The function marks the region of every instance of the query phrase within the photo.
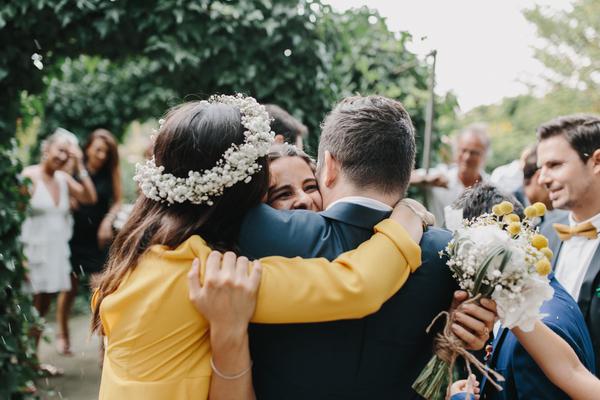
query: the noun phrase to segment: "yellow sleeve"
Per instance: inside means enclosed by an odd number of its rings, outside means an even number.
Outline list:
[[[378,310],[382,304],[401,288],[408,278],[421,264],[421,250],[400,224],[388,219],[375,226],[375,235],[356,249],[343,254],[333,261],[322,258],[313,259],[270,257],[261,259],[263,269],[256,309],[252,322],[261,323],[285,323],[318,322],[344,319],[361,318]]]

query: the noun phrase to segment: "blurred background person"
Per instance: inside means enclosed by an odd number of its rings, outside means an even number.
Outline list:
[[[519,158],[507,164],[499,166],[493,170],[490,176],[490,181],[495,184],[500,186],[508,193],[513,193],[522,204],[525,205],[523,197],[519,197],[523,187],[525,158],[533,152],[535,146],[529,146],[524,148]]]
[[[497,186],[489,182],[482,182],[465,189],[461,195],[449,206],[445,208],[446,229],[454,231],[462,227],[464,218],[470,220],[478,217],[483,214],[491,212],[490,204],[494,205],[506,200],[512,203],[514,207],[513,213],[522,218],[524,217],[524,207],[515,196],[498,188]]]
[[[539,181],[540,175],[540,168],[538,165],[537,144],[528,148],[525,154],[523,169],[523,185],[521,189],[513,193],[525,207],[540,201],[546,206],[547,210],[544,216],[540,217],[537,224],[541,231],[548,239],[550,243],[549,248],[555,246],[559,239],[555,231],[552,227],[553,223],[564,218],[569,213],[566,210],[554,209],[546,186]]]
[[[275,143],[286,143],[294,145],[301,150],[303,149],[303,140],[308,135],[308,131],[307,127],[278,105],[272,104],[267,104],[265,107],[269,115],[273,119],[271,122],[271,128],[274,133],[275,131]]]
[[[513,195],[500,189],[498,186],[488,182],[482,182],[466,189],[463,192],[453,203],[451,207],[462,211],[463,218],[470,220],[480,216],[485,213],[490,213],[493,205],[501,203],[503,201],[509,201],[514,207],[513,213],[522,218],[524,217],[524,207]]]
[[[94,204],[97,199],[96,191],[85,166],[81,150],[76,146],[71,133],[63,129],[58,129],[42,143],[42,156],[40,164],[30,166],[23,169],[23,176],[31,180],[30,213],[23,225],[21,238],[24,245],[24,253],[27,258],[28,276],[34,295],[34,305],[41,317],[47,313],[53,293],[71,289],[70,275],[71,267],[69,260],[70,253],[69,240],[71,236],[69,196],[74,197],[80,204]],[[74,159],[74,172],[78,180],[61,170],[70,158]],[[40,331],[34,333],[36,343],[39,343]],[[55,372],[47,366],[48,371],[52,374]]]
[[[312,158],[294,146],[285,143],[272,146],[268,155],[270,178],[266,203],[274,208],[283,210],[304,209],[318,211],[322,211],[322,200],[315,174],[316,164]]]
[[[485,125],[479,123],[467,126],[455,139],[454,154],[455,164],[451,165],[441,164],[427,172],[422,169],[414,170],[411,176],[410,184],[424,187],[426,196],[427,206],[436,218],[436,226],[445,226],[444,208],[453,203],[462,193],[464,189],[472,186],[481,181],[486,181],[488,177],[484,170],[486,159],[490,146],[490,140]]]
[[[58,297],[56,318],[58,327],[57,338],[57,350],[62,354],[71,355],[68,321],[71,308],[77,293],[80,279],[85,283],[95,274],[100,273],[107,259],[109,246],[113,238],[113,224],[122,202],[122,193],[118,149],[116,138],[106,129],[97,129],[91,133],[83,149],[85,167],[88,171],[97,195],[97,201],[93,204],[86,204],[78,201],[73,212],[74,225],[73,230],[73,235],[69,243],[71,252],[70,263],[72,270],[70,289],[62,292]]]
[[[536,146],[532,145],[525,148],[521,154],[521,159],[513,161],[510,165],[518,161],[520,175],[519,173],[520,180],[518,185],[513,182],[511,178],[503,179],[505,175],[497,173],[498,168],[494,170],[490,179],[492,183],[502,186],[507,192],[511,192],[524,207],[534,203],[539,200],[530,201],[527,196],[526,191],[529,191],[533,198],[543,197],[541,189],[546,192],[547,197],[547,191],[541,186],[531,185],[536,183],[534,175],[539,176],[536,172],[538,171],[536,151]],[[544,201],[548,208],[549,200],[547,199],[547,205]],[[513,177],[517,176],[516,172]]]

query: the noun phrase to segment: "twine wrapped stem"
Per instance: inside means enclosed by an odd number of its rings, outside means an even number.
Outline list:
[[[501,374],[489,369],[466,349],[464,343],[458,338],[454,334],[451,330],[452,323],[455,311],[450,312],[442,311],[436,316],[428,327],[428,334],[439,318],[446,317],[446,323],[442,332],[438,333],[434,340],[434,355],[414,382],[412,387],[418,394],[428,400],[443,400],[448,398],[450,393],[450,389],[454,379],[453,373],[456,360],[460,355],[465,361],[469,376],[472,372],[472,366],[475,366],[490,382],[497,390],[503,390],[497,382],[505,381]],[[482,295],[477,295],[462,304],[466,304],[478,302]]]

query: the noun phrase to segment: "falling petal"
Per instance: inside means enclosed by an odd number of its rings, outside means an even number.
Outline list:
[[[43,68],[43,64],[42,61],[41,61],[43,57],[39,54],[38,53],[34,53],[31,57],[32,60],[34,65],[40,70],[44,69]]]

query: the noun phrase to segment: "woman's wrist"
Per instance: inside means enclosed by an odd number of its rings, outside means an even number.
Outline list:
[[[211,327],[211,341],[212,363],[213,369],[217,370],[219,376],[235,376],[247,372],[251,366],[251,362],[249,354],[249,343],[247,331],[240,332],[229,330],[223,331],[217,330]]]
[[[105,222],[111,225],[112,225],[117,216],[117,213],[111,212],[110,212],[106,214],[103,220],[103,222]]]
[[[211,343],[211,347],[215,350],[237,348],[242,348],[248,344],[248,338],[247,325],[220,327],[213,325],[210,326]]]
[[[80,180],[85,178],[89,177],[89,173],[88,172],[83,165],[80,165],[77,170],[77,176]]]

